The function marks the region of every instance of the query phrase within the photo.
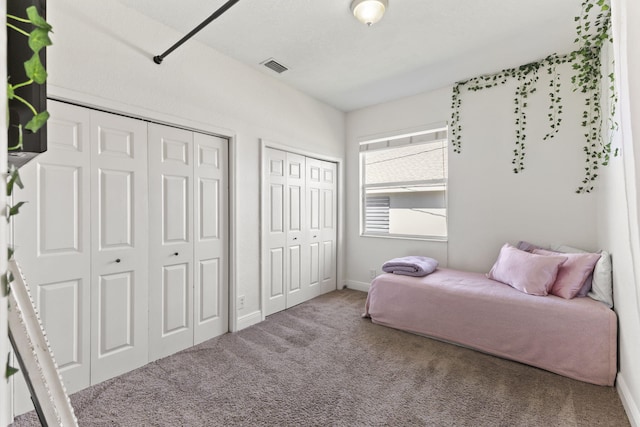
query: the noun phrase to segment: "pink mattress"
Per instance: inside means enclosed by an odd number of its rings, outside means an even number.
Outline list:
[[[588,297],[576,298],[569,300],[554,296],[534,296],[523,293],[499,282],[487,278],[484,274],[438,268],[433,274],[418,278],[391,274],[381,274],[371,284],[366,304],[366,314],[375,323],[456,343],[494,355],[524,363],[575,379],[599,385],[613,385],[617,371],[617,319],[614,311],[603,304]]]

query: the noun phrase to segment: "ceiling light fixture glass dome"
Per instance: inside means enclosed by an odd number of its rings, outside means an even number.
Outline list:
[[[353,0],[351,4],[351,10],[356,18],[363,23],[369,26],[378,22],[383,16],[388,5],[388,0]]]

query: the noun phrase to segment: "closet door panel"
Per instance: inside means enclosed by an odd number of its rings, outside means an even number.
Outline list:
[[[308,268],[303,255],[306,237],[304,231],[306,226],[305,215],[306,208],[305,203],[305,180],[306,160],[304,156],[286,152],[286,195],[287,199],[285,203],[288,208],[284,217],[287,244],[286,251],[287,255],[286,272],[286,308],[291,307],[307,300],[308,281],[306,272]]]
[[[322,274],[320,286],[320,292],[325,293],[337,289],[337,180],[337,163],[322,161],[320,165],[321,167],[321,183],[320,185],[322,197],[321,205],[322,205],[320,236],[322,240]]]
[[[92,281],[91,310],[92,314],[91,379],[94,384],[140,366],[147,362],[148,258],[147,154],[146,150],[147,132],[146,122],[96,111],[91,111],[92,171],[91,175],[92,217],[95,221],[92,228],[92,253],[91,257]]]
[[[39,314],[47,332],[47,336],[56,359],[59,369],[70,368],[79,365],[82,361],[81,354],[82,344],[78,338],[78,332],[81,328],[80,320],[82,312],[81,299],[81,291],[82,283],[79,279],[54,283],[46,283],[38,285],[37,299],[40,307]]]
[[[221,281],[222,272],[219,259],[211,259],[199,262],[199,287],[197,291],[200,296],[197,307],[199,315],[196,322],[201,325],[211,320],[224,318],[226,301],[222,300],[223,292],[220,292],[220,287],[225,285]],[[209,339],[200,336],[200,339]]]
[[[199,217],[198,226],[199,233],[198,236],[201,241],[208,240],[215,240],[220,239],[221,223],[226,221],[221,221],[221,215],[223,208],[222,203],[224,196],[221,192],[226,190],[220,188],[224,183],[221,178],[217,178],[211,179],[202,177],[198,177],[199,184],[198,189],[198,199],[200,202],[200,208],[197,212]]]
[[[299,302],[303,299],[302,279],[302,222],[304,218],[301,218],[303,211],[302,205],[304,188],[300,181],[300,164],[296,162],[294,168],[295,176],[287,186],[289,211],[288,209],[288,242],[288,271],[287,308]]]
[[[98,216],[99,232],[98,243],[100,251],[122,249],[131,249],[134,241],[133,234],[135,226],[132,222],[134,214],[133,198],[135,191],[133,187],[133,171],[112,170],[101,168],[98,172]]]
[[[90,115],[88,110],[50,100],[48,106],[51,116],[48,122],[48,151],[39,155],[21,168],[20,173],[25,189],[16,191],[13,202],[28,201],[13,220],[15,257],[22,269],[41,318],[67,391],[72,393],[90,385],[90,261],[91,257],[90,234],[90,189],[89,185],[90,157]],[[16,398],[16,411],[20,413],[33,408],[27,397],[23,399]]]
[[[97,296],[99,309],[97,318],[98,324],[98,339],[97,358],[104,358],[119,352],[131,351],[135,345],[134,337],[135,333],[133,319],[135,315],[135,311],[133,294],[135,286],[135,277],[133,271],[125,271],[112,274],[100,275]],[[118,312],[118,316],[113,315],[109,312]]]
[[[321,163],[318,159],[307,158],[307,172],[306,189],[308,196],[307,213],[308,223],[308,227],[306,232],[308,244],[307,251],[308,262],[310,267],[309,276],[309,280],[308,299],[320,295],[320,290],[322,259],[321,231],[322,213]]]
[[[262,222],[266,225],[263,229],[265,251],[262,276],[265,291],[264,308],[265,316],[286,309],[286,302],[285,291],[288,286],[285,271],[289,268],[286,263],[287,241],[285,218],[288,207],[286,193],[286,172],[287,164],[285,151],[267,148],[263,156],[264,181],[262,186],[263,190],[263,201],[265,217]]]
[[[151,215],[149,219],[150,236],[149,305],[149,359],[153,360],[169,355],[193,345],[193,188],[193,133],[185,130],[149,123],[149,203]]]
[[[272,299],[279,296],[284,296],[285,278],[285,259],[283,252],[283,248],[271,248],[269,251],[269,262],[270,272],[269,276],[270,292],[269,297]],[[287,307],[283,304],[283,309]],[[284,301],[283,297],[282,301]]]
[[[189,264],[184,264],[168,265],[163,267],[162,294],[162,309],[163,313],[162,326],[162,334],[164,336],[189,330],[190,324],[189,298],[192,293],[190,288],[191,284],[189,274]]]
[[[229,328],[229,314],[228,310],[229,292],[228,265],[228,231],[229,227],[228,214],[228,140],[214,136],[194,133],[194,156],[195,160],[194,177],[196,184],[194,210],[194,221],[196,228],[194,243],[195,282],[194,291],[194,345],[227,332]]]
[[[78,229],[81,223],[79,209],[81,168],[77,166],[46,164],[41,163],[37,166],[37,185],[40,191],[37,197],[38,225],[40,229],[38,239],[39,253],[43,255],[68,254],[77,253],[81,250],[79,240],[82,232]],[[69,191],[59,191],[64,188]]]

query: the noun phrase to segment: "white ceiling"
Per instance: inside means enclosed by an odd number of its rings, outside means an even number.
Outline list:
[[[581,0],[389,0],[389,7],[382,21],[368,28],[350,15],[350,0],[241,0],[194,37],[201,42],[343,111],[348,111],[449,85],[459,80],[516,66],[542,58],[552,53],[569,53],[572,49],[575,36],[575,17],[580,11]],[[228,0],[118,0],[123,4],[186,34]],[[281,75],[259,64],[270,57],[290,68]],[[158,46],[159,55],[170,46]],[[164,62],[174,59],[169,54]]]

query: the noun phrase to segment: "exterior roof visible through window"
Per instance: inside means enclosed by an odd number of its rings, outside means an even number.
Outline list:
[[[366,153],[365,162],[365,184],[369,185],[373,184],[419,182],[430,181],[444,182],[448,174],[447,142],[442,140],[428,143],[413,144],[378,150]]]

